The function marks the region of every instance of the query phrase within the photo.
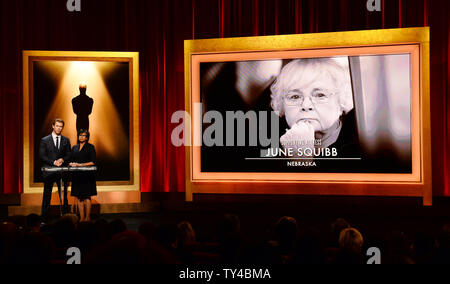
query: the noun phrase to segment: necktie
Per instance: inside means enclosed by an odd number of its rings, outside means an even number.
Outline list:
[[[56,143],[57,145],[56,146],[58,150],[60,147],[59,137],[60,138],[58,135],[56,138],[57,139]]]

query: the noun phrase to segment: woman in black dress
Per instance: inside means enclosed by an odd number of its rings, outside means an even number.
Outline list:
[[[97,195],[95,173],[91,171],[84,172],[82,171],[73,172],[72,180],[71,195],[76,198],[77,205],[80,216],[80,221],[90,221],[91,203],[91,196]],[[82,129],[78,131],[78,143],[72,147],[72,161],[70,164],[71,167],[83,167],[94,166],[96,162],[96,153],[94,145],[88,143],[90,135],[87,130]]]

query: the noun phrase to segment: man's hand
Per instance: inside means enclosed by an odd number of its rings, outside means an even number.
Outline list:
[[[71,167],[80,167],[83,165],[78,163],[73,163],[73,162],[68,165]]]
[[[64,162],[65,161],[61,158],[59,159],[55,161],[54,160],[54,165],[58,167],[60,167]]]

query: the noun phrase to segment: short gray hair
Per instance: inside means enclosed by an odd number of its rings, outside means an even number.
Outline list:
[[[335,84],[334,89],[339,96],[339,103],[343,113],[347,113],[354,108],[351,83],[349,68],[342,65],[332,58],[307,58],[305,59],[297,59],[290,62],[285,66],[283,68],[271,87],[271,106],[276,113],[281,117],[284,116],[283,100],[285,95],[292,87],[292,85],[300,80],[304,79],[305,72],[317,74],[316,77],[323,74],[330,76],[332,80]]]

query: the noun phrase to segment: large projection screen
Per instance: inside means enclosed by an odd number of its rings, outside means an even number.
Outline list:
[[[311,194],[324,195],[422,196],[425,205],[431,205],[431,179],[429,99],[429,28],[403,29],[262,37],[185,41],[186,76],[186,108],[190,116],[187,130],[186,173],[186,198],[191,201],[195,193]]]

